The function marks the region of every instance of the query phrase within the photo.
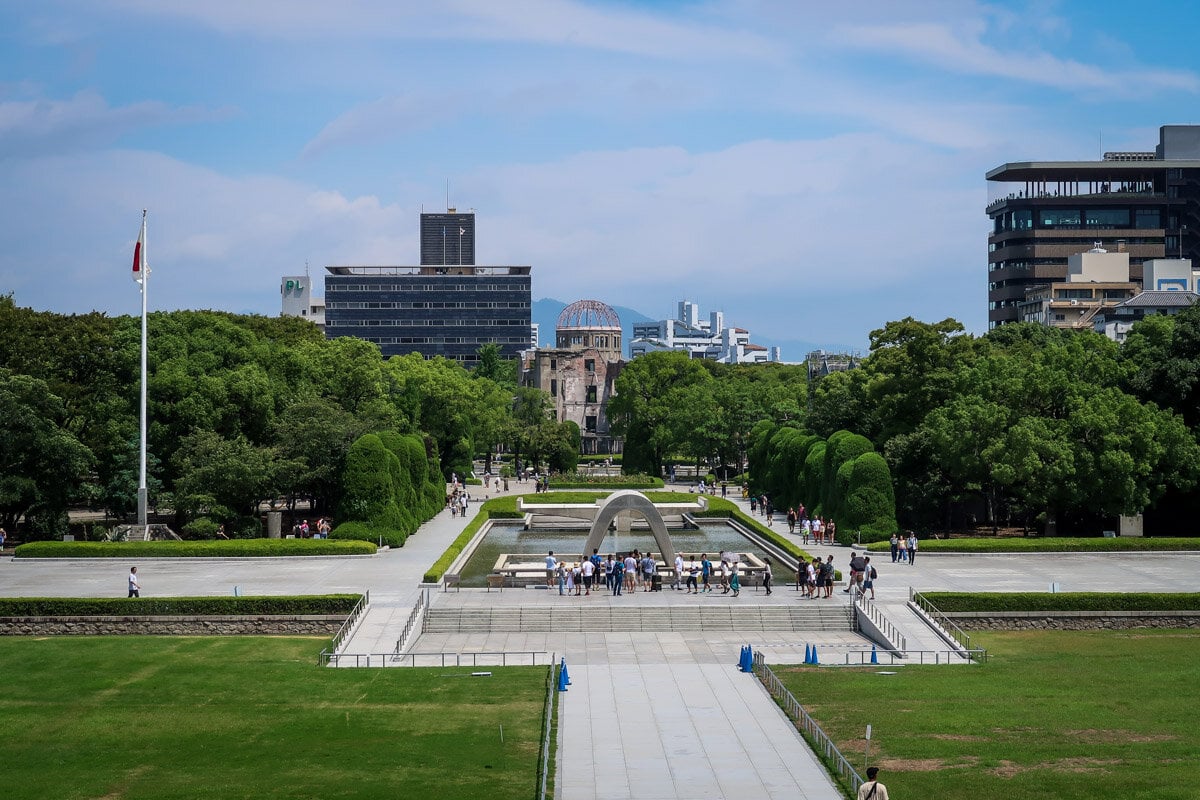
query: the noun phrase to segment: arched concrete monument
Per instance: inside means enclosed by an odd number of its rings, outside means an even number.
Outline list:
[[[660,512],[650,500],[640,492],[633,490],[621,490],[615,492],[600,502],[584,547],[583,558],[588,558],[593,550],[599,547],[606,537],[609,525],[619,513],[626,512],[639,514],[647,520],[663,560],[668,567],[673,569],[675,554],[669,534]]]

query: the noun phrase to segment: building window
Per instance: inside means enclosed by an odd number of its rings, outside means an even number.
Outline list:
[[[595,433],[597,429],[597,416],[593,415],[585,416],[585,431],[588,433]]]
[[[1162,227],[1161,220],[1161,212],[1157,209],[1137,209],[1135,217],[1135,227],[1139,229],[1157,229]]]
[[[550,393],[553,397],[557,395],[557,390],[558,384],[557,379],[551,379],[550,384]]]
[[[591,373],[595,371],[595,359],[585,359],[584,365],[587,372]]]
[[[1080,210],[1076,209],[1045,209],[1040,211],[1040,223],[1043,228],[1078,228],[1081,220]]]
[[[549,369],[552,370],[556,370],[557,368],[557,364],[556,359],[552,358],[549,363]]]
[[[1087,209],[1085,213],[1086,226],[1098,228],[1129,228],[1129,209]]]
[[[586,402],[591,403],[597,402],[597,388],[594,384],[587,387],[586,396]]]

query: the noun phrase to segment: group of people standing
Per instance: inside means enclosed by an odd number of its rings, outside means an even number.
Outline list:
[[[891,559],[893,563],[903,563],[914,564],[918,549],[918,540],[914,531],[908,531],[907,534],[893,534],[890,539],[890,545]]]
[[[589,596],[594,588],[599,592],[602,578],[604,588],[614,596],[637,592],[639,588],[646,593],[655,590],[658,562],[653,553],[634,550],[621,556],[614,553],[602,558],[594,548],[592,555],[580,562],[568,563],[556,557],[552,550],[545,558],[545,575],[548,589],[557,587],[560,595]],[[722,594],[740,595],[740,561],[737,554],[730,551],[721,553],[716,565],[704,554],[685,563],[682,555],[675,556],[673,589],[690,594],[714,593],[714,584],[720,588]],[[772,573],[770,559],[765,559],[763,585],[768,595],[772,592]]]

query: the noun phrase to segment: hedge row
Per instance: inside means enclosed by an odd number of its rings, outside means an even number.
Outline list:
[[[646,475],[612,476],[590,476],[582,474],[571,473],[550,478],[550,488],[556,489],[592,488],[601,489],[662,489],[666,485],[661,478]]]
[[[526,505],[539,504],[592,504],[611,495],[612,491],[557,491],[522,495]],[[653,503],[674,503],[695,502],[698,495],[689,492],[667,491],[644,491],[645,496]],[[516,508],[516,497],[511,497],[513,508]]]
[[[812,561],[813,556],[765,525],[745,513],[731,501],[719,498],[709,498],[709,507],[707,511],[697,513],[692,516],[710,518],[733,518],[745,527],[749,528],[762,538],[766,539],[798,560]]]
[[[241,540],[158,541],[144,542],[77,542],[43,541],[26,543],[16,548],[13,555],[18,558],[141,558],[164,557],[257,557],[374,554],[377,546],[369,542],[314,539],[248,539]]]
[[[983,593],[927,592],[922,595],[942,612],[1071,611],[1200,611],[1200,593],[1085,593],[1081,592],[1059,593]]]
[[[919,544],[918,553],[938,552],[955,553],[1015,553],[1038,552],[1112,552],[1200,550],[1200,538],[1157,538],[1127,537],[1105,538],[1034,537],[1030,538],[965,538],[940,540],[922,539]],[[890,548],[888,540],[870,544],[867,549],[873,552],[888,552]]]
[[[296,596],[117,598],[0,598],[0,617],[63,616],[246,616],[349,614],[362,596],[354,594],[336,594],[332,595]]]

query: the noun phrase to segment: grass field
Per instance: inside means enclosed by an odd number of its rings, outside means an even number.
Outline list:
[[[900,667],[895,675],[879,675],[877,670],[775,667],[777,674],[862,773],[866,724],[873,725],[870,763],[881,768],[881,778],[894,798],[998,800],[1069,800],[1104,797],[1126,800],[1193,800],[1200,795],[1200,730],[1195,721],[1195,688],[1200,675],[1200,630],[1132,630],[1128,631],[979,633],[978,640],[990,653],[986,665],[966,667]]]
[[[530,798],[534,792],[547,668],[491,668],[492,677],[471,677],[469,668],[360,670],[317,668],[314,657],[323,640],[304,638],[229,637],[63,637],[43,639],[0,638],[0,728],[5,734],[1,757],[4,796],[10,798],[100,798],[130,800],[149,798]]]

